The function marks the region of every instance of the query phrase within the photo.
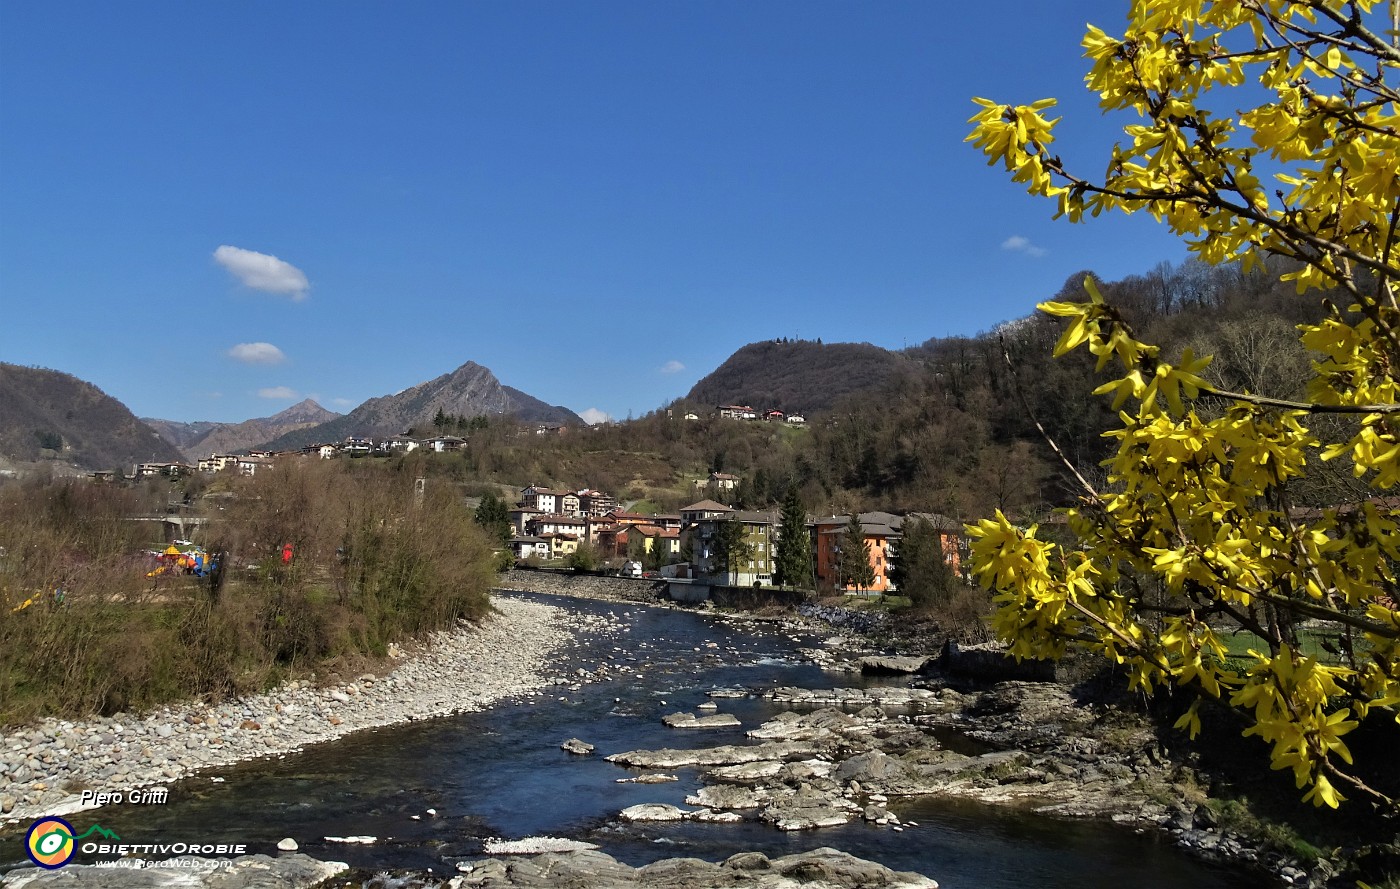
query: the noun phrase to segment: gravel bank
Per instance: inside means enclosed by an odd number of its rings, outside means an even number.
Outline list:
[[[323,688],[295,680],[271,692],[213,706],[195,702],[169,707],[138,717],[127,714],[76,721],[53,719],[0,734],[0,815],[7,824],[96,807],[82,800],[81,790],[122,793],[171,781],[201,770],[266,756],[284,754],[363,729],[481,709],[503,699],[531,695],[554,683],[550,656],[582,630],[601,629],[607,620],[519,599],[499,597],[492,600],[499,613],[476,625],[434,635],[418,654],[405,658],[386,675],[364,674],[349,682]]]

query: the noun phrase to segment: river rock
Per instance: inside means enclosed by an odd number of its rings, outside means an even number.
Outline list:
[[[1010,656],[1006,647],[998,643],[987,643],[975,645],[963,645],[949,640],[945,645],[938,662],[939,666],[944,672],[954,675],[966,676],[985,681],[1014,680],[1044,682],[1056,682],[1057,663],[1053,661],[1042,661],[1026,659],[1019,661]]]
[[[777,777],[784,765],[783,761],[771,760],[760,760],[754,762],[714,768],[707,772],[707,777],[720,782],[744,785],[752,785]]]
[[[463,887],[491,887],[495,889],[554,889],[560,885],[582,889],[697,889],[722,886],[732,889],[789,889],[800,884],[816,887],[861,887],[865,889],[937,889],[937,882],[920,874],[896,871],[828,847],[770,860],[760,853],[739,853],[718,865],[694,858],[666,859],[635,870],[598,851],[540,855],[532,859],[514,859],[509,866],[493,859],[462,863],[474,865],[461,878]]]
[[[572,754],[579,755],[590,755],[595,749],[594,745],[586,743],[576,738],[571,738],[560,745],[563,750]]]
[[[879,655],[863,657],[859,662],[861,673],[875,675],[895,675],[920,673],[928,666],[932,658],[925,656],[888,656]]]
[[[778,742],[747,746],[724,745],[719,747],[682,750],[665,748],[653,751],[639,750],[615,754],[605,757],[608,761],[627,766],[646,768],[672,769],[693,766],[710,766],[729,765],[773,759],[802,759],[810,757],[818,752],[812,744],[794,742]]]
[[[783,831],[805,830],[846,824],[860,812],[857,806],[833,793],[828,793],[804,784],[788,797],[766,807],[760,814],[760,819]]]
[[[699,729],[711,728],[734,727],[741,725],[740,721],[731,714],[715,714],[697,717],[693,714],[681,712],[677,712],[663,717],[662,722],[669,727]]]
[[[277,843],[277,848],[282,851],[296,851],[299,847],[298,843],[292,838],[288,837],[281,840]]]
[[[484,841],[483,848],[488,855],[531,855],[549,852],[559,853],[597,850],[598,846],[587,842],[563,838],[543,836],[544,837],[529,837],[516,840],[507,840],[494,838]]]
[[[637,822],[657,822],[686,820],[691,813],[669,804],[653,803],[648,803],[631,806],[621,811],[618,816],[626,821]]]
[[[227,867],[182,867],[170,865],[140,868],[99,867],[91,865],[69,865],[59,870],[35,870],[6,874],[7,884],[12,889],[125,889],[186,889],[193,886],[216,886],[220,889],[306,889],[321,883],[349,869],[346,863],[321,861],[299,853],[274,857],[263,855],[239,856]]]
[[[765,791],[731,785],[711,785],[702,787],[694,794],[687,796],[686,803],[690,805],[721,810],[757,809],[769,799],[769,794]]]
[[[645,774],[638,776],[628,778],[616,779],[616,783],[653,784],[675,782],[679,780],[676,775],[658,774]]]
[[[843,784],[854,781],[859,783],[863,790],[884,789],[891,784],[905,779],[907,773],[903,763],[879,750],[871,750],[848,759],[840,764],[833,772],[834,779]]]

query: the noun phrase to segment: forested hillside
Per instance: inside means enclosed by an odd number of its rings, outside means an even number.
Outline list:
[[[129,471],[133,463],[152,461],[174,461],[182,459],[178,450],[155,431],[138,420],[124,405],[90,383],[59,371],[0,363],[0,454],[19,460],[55,459],[91,470],[123,467]]]
[[[659,410],[631,422],[542,437],[522,434],[501,422],[472,434],[465,455],[435,462],[465,480],[591,486],[671,508],[697,498],[693,482],[714,470],[738,474],[743,482],[731,498],[752,508],[773,505],[791,483],[797,485],[808,508],[822,513],[875,508],[942,512],[964,518],[989,514],[994,508],[1025,517],[1039,516],[1072,498],[1063,466],[1036,427],[1037,419],[1082,474],[1097,479],[1112,443],[1101,436],[1113,415],[1109,397],[1090,394],[1097,384],[1090,355],[1050,356],[1061,329],[1056,319],[1036,314],[977,336],[933,339],[890,358],[896,371],[835,402],[827,411],[808,411],[808,429],[794,429],[770,422],[718,420],[711,404],[698,421],[682,420],[683,410]],[[1206,375],[1220,385],[1274,395],[1293,395],[1308,364],[1292,327],[1317,312],[1278,280],[1278,268],[1245,274],[1235,267],[1213,268],[1190,262],[1099,285],[1143,336],[1173,354],[1186,347],[1217,356]],[[1350,488],[1348,467],[1341,461],[1323,486],[1297,492],[1299,503],[1345,500]],[[760,354],[794,349],[804,344],[765,343],[745,348],[741,367]],[[1073,275],[1053,297],[1081,299],[1086,272]]]
[[[744,404],[759,409],[777,409],[786,412],[814,413],[829,410],[845,396],[882,386],[907,368],[908,362],[903,355],[866,343],[842,343],[824,344],[818,341],[780,339],[750,344],[739,349],[714,371],[696,383],[685,400],[699,405]]]

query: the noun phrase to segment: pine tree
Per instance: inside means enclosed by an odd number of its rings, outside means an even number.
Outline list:
[[[909,597],[914,605],[924,607],[946,603],[955,588],[957,581],[944,553],[941,535],[929,521],[915,517],[904,522],[902,538],[891,554],[890,575],[902,595]]]
[[[867,543],[858,513],[852,513],[841,542],[840,550],[839,569],[840,579],[847,588],[853,588],[859,591],[868,589],[874,585],[875,576]]]
[[[789,487],[781,508],[779,536],[774,570],[775,580],[780,587],[790,586],[801,589],[812,589],[811,543],[807,527],[807,515],[795,485]]]
[[[488,491],[482,498],[475,512],[474,518],[477,524],[482,526],[489,533],[503,542],[509,542],[512,535],[512,529],[509,518],[509,512],[505,501],[499,498],[492,492]]]

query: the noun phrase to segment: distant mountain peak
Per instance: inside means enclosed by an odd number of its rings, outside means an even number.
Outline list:
[[[583,425],[582,419],[566,407],[549,405],[519,390],[503,385],[491,370],[473,361],[467,361],[450,372],[392,394],[370,399],[347,414],[267,441],[263,446],[274,450],[298,447],[317,442],[339,441],[350,435],[377,436],[400,434],[409,428],[429,429],[438,412],[460,418],[509,416],[528,422],[569,423]]]
[[[313,399],[308,398],[265,419],[264,422],[276,424],[301,424],[326,422],[341,415],[326,409]]]

